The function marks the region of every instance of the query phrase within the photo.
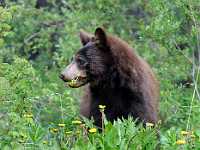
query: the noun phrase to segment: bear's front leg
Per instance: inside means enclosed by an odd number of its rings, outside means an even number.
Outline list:
[[[94,121],[94,124],[101,129],[102,127],[102,116],[103,118],[102,114],[99,109],[98,106],[96,107],[91,108],[90,117],[91,120],[93,117]]]

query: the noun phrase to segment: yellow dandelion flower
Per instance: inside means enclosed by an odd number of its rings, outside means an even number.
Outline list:
[[[44,144],[48,144],[48,141],[44,140],[43,143]]]
[[[189,134],[189,132],[187,131],[181,131],[181,135],[185,135],[184,136]]]
[[[78,120],[74,120],[73,122],[72,120],[72,124],[81,124],[82,122]]]
[[[27,118],[33,118],[33,114],[24,114],[24,117]]]
[[[184,140],[177,140],[176,143],[177,145],[181,145],[186,144],[186,141]]]
[[[146,127],[153,127],[155,125],[152,123],[147,122],[146,125]]]
[[[97,131],[97,129],[96,128],[93,128],[89,129],[89,132],[92,133],[96,133]]]
[[[69,134],[73,133],[71,132],[73,131],[67,131],[64,133]]]
[[[25,141],[21,139],[19,139],[18,142],[20,143],[24,143]]]
[[[58,131],[58,129],[56,128],[52,128],[50,131],[53,133],[57,133]]]
[[[77,132],[76,130],[76,134],[79,134],[82,133],[78,130]]]
[[[60,127],[65,127],[65,124],[61,123],[57,125]]]
[[[104,105],[99,105],[99,109],[105,109],[107,107]]]

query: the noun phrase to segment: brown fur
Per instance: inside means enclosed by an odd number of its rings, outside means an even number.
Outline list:
[[[99,113],[95,111],[95,107],[98,111],[98,105],[102,103],[103,104],[111,106],[105,109],[112,108],[112,112],[118,109],[125,112],[129,110],[129,114],[143,122],[147,122],[156,123],[158,120],[159,91],[159,84],[152,70],[148,64],[141,57],[137,55],[131,47],[124,41],[116,37],[112,36],[106,36],[106,42],[111,51],[112,59],[115,68],[116,67],[121,80],[119,81],[121,82],[119,87],[114,87],[105,89],[101,89],[101,87],[96,87],[100,89],[103,95],[107,93],[109,98],[110,98],[110,102],[107,102],[101,99],[100,102],[96,102],[95,98],[93,95],[92,84],[85,86],[85,93],[81,103],[80,111],[82,115],[89,118],[94,116],[98,126],[99,117]],[[137,102],[133,99],[123,99],[125,93],[121,93],[119,96],[119,100],[115,101],[119,104],[114,104],[115,99],[113,91],[115,91],[114,88],[119,89],[127,89],[132,92],[131,94],[135,95],[135,97],[138,97]],[[126,101],[131,104],[131,108],[127,108],[128,110],[124,110],[126,107]],[[121,116],[117,116],[120,118],[122,117],[127,118],[127,116],[122,113]],[[111,115],[109,120],[117,119]],[[113,92],[108,93],[109,89]],[[105,97],[100,95],[99,97]],[[123,104],[125,106],[119,106]],[[127,93],[128,94],[131,92]]]

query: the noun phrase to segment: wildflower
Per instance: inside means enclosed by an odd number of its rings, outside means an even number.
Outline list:
[[[84,124],[79,125],[82,127],[83,127],[87,126]]]
[[[19,139],[18,142],[20,143],[24,143],[26,142],[22,139]]]
[[[153,127],[155,125],[152,123],[147,122],[146,125],[146,127]]]
[[[181,145],[186,144],[186,141],[184,140],[177,140],[176,143],[177,145]]]
[[[50,130],[53,134],[54,133],[58,132],[58,129],[57,128],[53,128]]]
[[[74,120],[73,122],[72,120],[72,124],[81,124],[82,122],[78,120]]]
[[[77,132],[76,130],[76,134],[80,134],[81,133],[79,129]]]
[[[43,143],[44,144],[48,144],[48,141],[44,140]]]
[[[67,131],[64,133],[69,134],[73,133],[71,132],[73,131]]]
[[[162,121],[160,120],[159,119],[158,124],[162,124]]]
[[[27,137],[27,135],[23,133],[20,133],[21,138],[26,139]]]
[[[99,105],[99,109],[105,110],[104,109],[107,107],[104,105]]]
[[[27,118],[33,118],[33,114],[24,114],[24,117]]]
[[[65,124],[61,123],[57,125],[60,127],[65,127]]]
[[[97,129],[96,128],[93,128],[89,129],[89,132],[92,133],[96,133],[97,131]]]
[[[181,131],[181,135],[184,135],[185,136],[189,134],[189,132],[187,131]]]

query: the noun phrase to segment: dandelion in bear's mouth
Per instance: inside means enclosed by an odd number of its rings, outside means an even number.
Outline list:
[[[57,125],[60,127],[65,127],[65,124],[61,123]]]
[[[72,124],[81,124],[82,122],[78,120],[74,120],[73,122],[72,120]]]
[[[96,128],[93,128],[89,129],[89,132],[92,133],[96,133],[97,131],[97,129]]]
[[[186,144],[186,141],[184,140],[177,140],[176,143],[177,145],[181,145]]]

